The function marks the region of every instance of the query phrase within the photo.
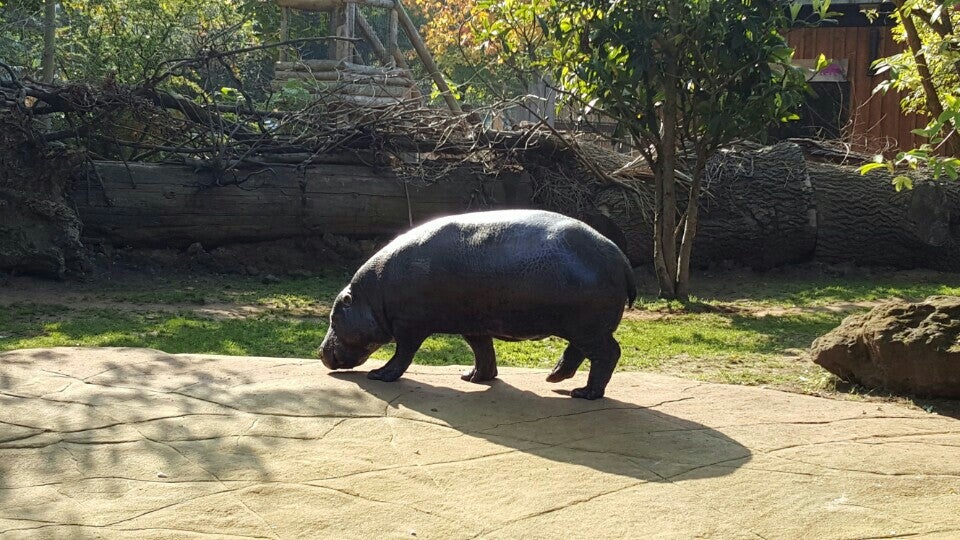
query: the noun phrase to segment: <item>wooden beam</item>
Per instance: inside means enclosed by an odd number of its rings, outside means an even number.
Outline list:
[[[375,31],[369,23],[363,13],[358,11],[356,15],[356,20],[357,26],[360,32],[372,48],[377,57],[385,64],[390,64],[392,59],[390,54],[386,49],[384,45],[380,40]]]
[[[342,9],[340,7],[336,7],[329,10],[328,15],[328,36],[338,36],[338,29],[342,23],[341,20]],[[338,50],[337,42],[330,43],[328,40],[327,45],[327,55],[330,60],[338,60],[337,54]]]
[[[356,25],[357,3],[347,3],[344,8],[344,20],[342,36],[346,38],[354,38],[356,31]],[[344,41],[341,47],[340,58],[352,62],[354,61],[354,54],[355,48],[352,41]]]
[[[277,4],[282,7],[286,7],[306,11],[329,11],[342,8],[347,4],[357,4],[379,8],[393,8],[394,4],[394,0],[276,0]]]
[[[279,38],[282,43],[289,39],[289,14],[290,8],[286,7],[281,7],[281,17],[279,33]],[[280,47],[279,60],[284,61],[288,60],[287,47]]]
[[[398,12],[395,6],[394,8],[390,10],[389,17],[388,35],[387,37],[388,41],[387,46],[388,53],[392,56],[396,56],[399,52],[398,41]],[[402,62],[406,63],[405,58]]]
[[[312,72],[335,71],[374,76],[387,77],[411,77],[411,71],[408,69],[394,68],[386,68],[375,66],[368,66],[344,61],[320,60],[308,60],[310,59],[293,62],[276,62],[275,69],[281,71],[301,71]]]
[[[416,27],[399,0],[396,0],[396,10],[398,14],[398,20],[414,47],[419,57],[424,64],[437,86],[449,108],[456,113],[462,113],[462,109],[456,99],[453,95],[443,76],[422,39]]]
[[[360,74],[356,74],[341,72],[317,72],[313,73],[298,71],[277,71],[275,77],[276,81],[295,79],[308,81],[316,81],[325,82],[329,81],[362,84],[375,84],[385,86],[396,86],[414,88],[414,80],[403,77],[394,77],[386,78]]]

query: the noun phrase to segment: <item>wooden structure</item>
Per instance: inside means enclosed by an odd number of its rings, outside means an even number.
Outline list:
[[[391,105],[408,98],[420,96],[412,78],[410,68],[398,44],[399,31],[403,31],[450,109],[457,114],[462,111],[412,20],[399,0],[275,0],[281,8],[281,40],[288,40],[289,16],[291,9],[328,13],[329,24],[326,34],[337,38],[335,45],[329,48],[328,61],[316,60],[289,63],[284,55],[277,65],[276,77],[278,81],[301,79],[316,81],[317,91],[332,91],[349,103],[368,106]],[[389,10],[389,25],[386,44],[379,37],[358,6],[364,6]],[[367,42],[384,67],[363,66],[354,44],[358,38]]]
[[[794,56],[800,65],[812,67],[821,53],[833,64],[810,80],[811,85],[818,96],[809,102],[802,119],[805,124],[823,127],[823,133],[796,133],[803,136],[838,136],[853,143],[855,148],[873,152],[913,147],[923,141],[910,131],[924,126],[928,120],[917,115],[906,115],[901,112],[899,102],[901,96],[895,93],[873,94],[874,87],[885,78],[870,67],[875,60],[901,52],[905,46],[894,41],[890,32],[892,4],[867,3],[856,0],[834,0],[829,9],[840,13],[835,24],[789,30],[787,34],[788,41],[795,50]],[[868,8],[877,10],[879,17],[872,21],[861,12]],[[808,0],[800,13],[801,18],[810,14],[811,8]],[[835,127],[839,129],[839,133],[832,132]]]

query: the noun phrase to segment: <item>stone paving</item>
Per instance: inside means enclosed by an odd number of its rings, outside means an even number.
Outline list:
[[[831,400],[750,387],[710,384],[643,373],[616,373],[603,400],[588,403],[562,394],[585,380],[585,372],[559,386],[544,382],[545,371],[501,368],[500,379],[487,386],[461,382],[458,368],[414,366],[398,383],[368,382],[363,371],[329,373],[317,360],[175,355],[150,350],[60,348],[0,353],[0,537],[21,538],[691,538],[854,538],[911,536],[960,538],[960,420],[888,403]]]

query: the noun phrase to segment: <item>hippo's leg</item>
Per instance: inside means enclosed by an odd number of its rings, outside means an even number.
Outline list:
[[[586,357],[584,353],[578,348],[569,343],[561,358],[546,379],[547,382],[556,383],[573,377]]]
[[[620,344],[609,334],[601,339],[578,345],[590,360],[590,368],[586,387],[574,389],[571,393],[571,397],[593,400],[603,397],[605,388],[611,377],[621,354]]]
[[[415,354],[422,344],[426,337],[398,336],[396,339],[396,346],[395,353],[391,359],[381,368],[370,371],[367,375],[368,379],[378,380],[386,382],[392,382],[401,377],[411,364]]]
[[[463,337],[471,347],[475,356],[475,365],[471,370],[461,375],[462,379],[469,382],[477,383],[491,380],[497,377],[496,355],[492,337],[488,336],[472,336],[464,335]]]

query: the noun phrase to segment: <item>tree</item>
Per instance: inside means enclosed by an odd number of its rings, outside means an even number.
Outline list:
[[[953,179],[960,177],[960,133],[960,99],[957,95],[957,89],[960,85],[960,37],[955,30],[960,18],[956,0],[894,0],[895,9],[892,16],[898,24],[892,29],[894,38],[907,45],[903,52],[876,61],[877,72],[889,74],[889,78],[878,85],[875,91],[884,92],[892,90],[902,92],[901,108],[905,112],[925,115],[931,118],[927,126],[913,132],[928,140],[917,148],[903,150],[890,160],[879,154],[872,162],[861,167],[861,174],[877,168],[888,168],[892,174],[900,165],[915,169],[923,165],[927,166],[935,178],[945,175]],[[892,177],[897,190],[912,187],[912,178],[904,173]]]
[[[47,83],[52,83],[54,79],[56,71],[55,59],[56,51],[56,41],[57,19],[56,14],[57,8],[57,4],[56,0],[45,0],[44,7],[43,36],[43,54],[41,63],[42,71],[42,82]]]
[[[718,149],[734,140],[761,135],[772,122],[796,118],[792,112],[799,103],[805,86],[803,74],[791,66],[792,51],[779,31],[790,23],[784,4],[774,0],[479,0],[478,6],[488,11],[478,26],[483,42],[497,49],[498,57],[517,65],[526,65],[552,75],[568,105],[584,104],[585,113],[595,109],[617,121],[621,130],[630,136],[655,177],[654,218],[654,260],[662,297],[686,300],[689,296],[689,265],[698,222],[699,202],[707,162]]]

